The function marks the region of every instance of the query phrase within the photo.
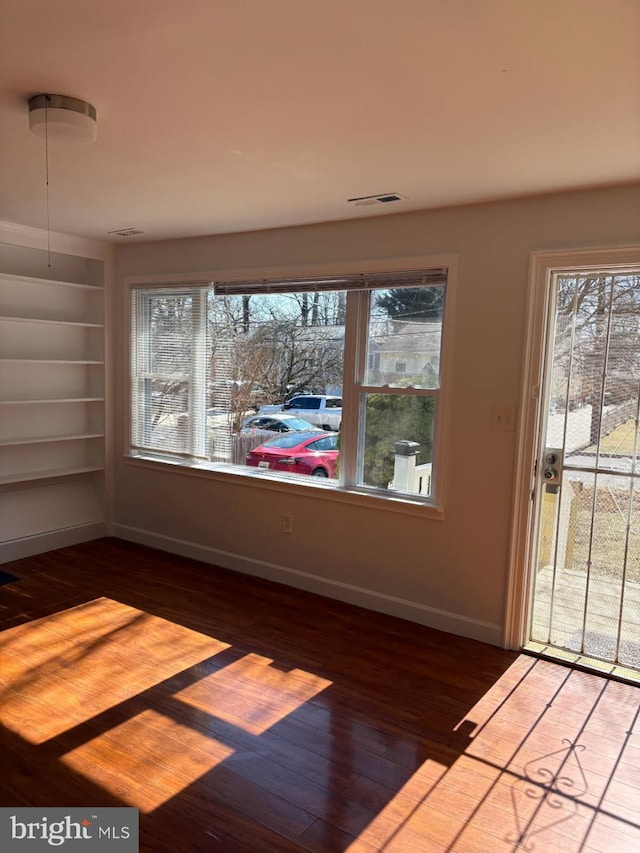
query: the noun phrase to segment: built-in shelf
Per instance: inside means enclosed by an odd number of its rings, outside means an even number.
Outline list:
[[[0,278],[8,282],[13,281],[20,282],[26,285],[44,285],[48,287],[55,287],[76,288],[80,290],[93,291],[101,291],[104,289],[99,286],[73,282],[18,275],[17,274],[1,273]]]
[[[0,486],[25,482],[30,482],[40,480],[67,477],[73,475],[102,471],[105,467],[101,465],[87,465],[56,469],[36,471],[32,471],[24,473],[4,475],[0,476]]]
[[[5,399],[0,399],[0,543],[36,537],[104,521],[105,478],[96,474],[104,470],[105,451],[104,392],[104,289],[97,285],[0,273],[0,391]]]
[[[56,326],[71,326],[87,328],[104,328],[103,324],[66,320],[48,319],[33,317],[10,316],[2,315],[0,321],[4,322],[51,325]]]
[[[79,397],[77,398],[47,399],[4,400],[0,400],[0,405],[22,405],[45,404],[65,404],[76,403],[99,402],[104,402],[104,397]]]
[[[63,441],[72,441],[94,439],[104,439],[104,433],[81,433],[76,434],[49,436],[45,436],[29,438],[0,439],[0,447],[11,447],[16,446],[55,443]]]
[[[43,359],[21,358],[0,358],[0,363],[15,364],[42,364],[65,365],[71,364],[84,365],[104,365],[104,361],[79,359]]]
[[[9,364],[104,364],[104,361],[96,361],[92,359],[82,358],[0,358],[0,363]]]

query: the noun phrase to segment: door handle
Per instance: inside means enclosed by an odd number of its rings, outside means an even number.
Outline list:
[[[552,485],[556,485],[560,484],[564,455],[563,449],[557,448],[545,448],[543,454],[542,477],[545,483]]]

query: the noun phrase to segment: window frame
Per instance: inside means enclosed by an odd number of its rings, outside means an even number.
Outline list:
[[[201,417],[188,418],[188,438],[187,443],[190,449],[184,452],[157,448],[153,449],[146,446],[145,434],[147,430],[145,420],[134,416],[131,408],[130,448],[147,453],[156,453],[179,458],[205,457],[206,451],[206,397],[201,393],[206,384],[206,378],[204,374],[205,365],[198,362],[198,349],[206,350],[206,342],[199,338],[190,340],[190,368],[183,380],[187,385],[188,411],[199,409]],[[139,353],[140,348],[135,346],[133,335],[129,334],[130,356],[130,383],[129,394],[130,402],[135,398],[145,399],[147,393],[144,389],[144,384],[167,379],[166,375],[153,370],[150,363],[151,353],[151,330],[148,319],[151,309],[152,296],[148,291],[132,288],[129,302],[132,311],[135,297],[137,311],[146,318],[142,321],[137,317],[145,352],[142,359],[146,362],[142,369],[136,383],[140,388],[134,386],[132,379],[134,371],[133,364],[140,362]],[[190,296],[192,300],[191,311],[193,324],[200,324],[202,317],[206,317],[206,298],[203,288],[192,288],[190,295],[187,288],[169,288],[157,288],[165,298]],[[206,336],[206,324],[203,330]],[[133,434],[135,429],[136,434],[135,441]]]
[[[126,386],[128,393],[124,413],[124,429],[123,456],[126,464],[166,470],[166,466],[176,473],[290,493],[309,494],[309,489],[314,489],[314,497],[409,513],[422,517],[443,519],[445,502],[452,382],[453,340],[458,264],[458,255],[429,255],[380,260],[372,262],[325,263],[292,267],[284,266],[259,268],[266,282],[273,279],[321,278],[356,275],[366,270],[368,274],[402,273],[414,270],[447,268],[446,302],[442,325],[442,342],[440,354],[440,380],[433,433],[432,478],[432,493],[428,498],[355,484],[355,470],[345,477],[345,485],[313,478],[300,478],[218,463],[171,458],[163,453],[140,452],[132,449],[130,440],[132,418],[131,365],[134,349],[131,319],[132,294],[137,287],[156,288],[212,287],[215,281],[240,282],[256,279],[256,269],[221,269],[195,275],[189,273],[127,276],[124,280],[127,296],[124,306],[123,326],[129,343]],[[348,310],[345,339],[357,332],[353,339],[358,345],[345,348],[344,376],[356,376],[356,368],[362,373],[366,368],[366,323],[362,313],[368,292],[351,289],[347,294],[347,302],[358,301],[357,310]],[[358,421],[360,392],[379,393],[380,387],[360,385],[357,389],[355,381],[343,383],[343,417]],[[363,441],[353,426],[342,434],[351,438],[352,448],[348,453],[346,441],[343,446],[353,468],[358,464],[357,447]],[[384,393],[413,393],[414,389],[385,389]]]
[[[441,509],[443,504],[442,492],[436,489],[445,480],[437,474],[444,462],[444,454],[439,447],[443,431],[440,425],[443,421],[441,410],[445,378],[441,370],[439,388],[406,388],[391,386],[371,385],[366,381],[369,368],[368,349],[370,323],[371,291],[352,291],[347,294],[347,327],[344,338],[354,341],[352,352],[353,362],[349,362],[351,382],[343,384],[343,425],[349,423],[351,428],[341,433],[341,440],[345,453],[345,462],[341,466],[343,479],[342,488],[385,498],[390,495],[399,495],[408,500]],[[363,467],[363,457],[365,448],[366,400],[368,394],[383,394],[391,396],[432,397],[436,399],[436,405],[433,429],[433,444],[435,451],[432,457],[431,494],[427,497],[384,489],[357,483]],[[440,355],[442,360],[443,344],[446,338],[445,327],[449,313],[448,309],[450,269],[448,267],[445,303],[442,321]],[[346,350],[344,372],[346,376],[348,359]]]

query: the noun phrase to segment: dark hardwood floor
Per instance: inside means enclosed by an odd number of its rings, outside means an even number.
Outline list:
[[[116,540],[101,540],[4,565],[20,580],[0,587],[0,805],[74,806],[127,805],[140,808],[141,850],[156,853],[191,851],[402,851],[539,851],[640,851],[640,689],[290,589]]]

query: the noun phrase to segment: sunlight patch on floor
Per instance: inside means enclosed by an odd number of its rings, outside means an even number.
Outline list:
[[[387,853],[416,849],[425,838],[439,850],[486,850],[490,844],[497,850],[581,850],[588,842],[595,818],[609,823],[624,838],[633,839],[635,811],[626,811],[613,799],[600,808],[603,793],[617,784],[610,781],[621,761],[630,768],[623,741],[602,739],[603,726],[610,726],[611,714],[630,737],[638,714],[636,701],[621,701],[627,686],[521,655],[451,730],[469,738],[455,745],[460,751],[449,766],[440,765],[439,773],[425,774],[429,761],[416,770],[406,784],[392,796],[348,851],[355,853],[368,844]]]
[[[178,700],[239,727],[245,731],[258,735],[270,728],[331,685],[331,681],[299,669],[283,671],[274,667],[272,660],[256,654],[248,654],[241,659],[205,677],[174,695]]]
[[[370,806],[380,797],[380,804],[375,817],[371,822],[360,834],[357,840],[347,848],[350,853],[357,853],[365,844],[367,850],[401,851],[414,850],[424,850],[424,835],[422,825],[424,817],[423,804],[447,772],[447,765],[428,758],[410,777],[404,785],[395,792],[379,784],[370,781],[356,782],[355,786],[362,787],[362,792]]]
[[[2,663],[0,682],[0,723],[32,743],[42,743],[139,694],[178,673],[229,648],[229,644],[111,599],[101,598],[4,631],[0,636],[0,656]]]
[[[143,812],[149,812],[162,805],[226,759],[234,752],[233,748],[223,745],[213,738],[151,710],[146,710],[64,755],[61,762]]]

